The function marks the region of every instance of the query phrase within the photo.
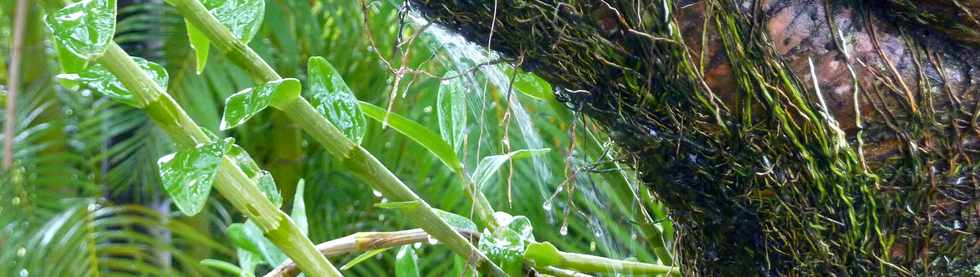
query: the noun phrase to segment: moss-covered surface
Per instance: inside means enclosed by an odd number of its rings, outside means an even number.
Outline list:
[[[667,0],[543,1],[411,0],[411,4],[432,20],[447,26],[510,57],[524,61],[522,65],[560,87],[559,98],[603,123],[625,151],[638,157],[641,176],[670,208],[679,232],[674,250],[684,273],[705,275],[866,275],[971,274],[980,260],[980,211],[978,123],[980,50],[943,32],[898,19],[878,1],[784,0],[758,1],[671,1]]]

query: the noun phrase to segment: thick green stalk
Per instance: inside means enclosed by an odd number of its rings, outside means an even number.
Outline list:
[[[306,131],[332,155],[346,164],[356,176],[393,201],[416,201],[419,207],[404,210],[419,226],[448,246],[456,253],[488,267],[494,273],[500,275],[505,274],[481,252],[437,215],[432,207],[412,191],[371,154],[345,137],[338,129],[321,115],[302,96],[297,98],[272,105],[282,111]],[[209,38],[212,44],[223,50],[231,60],[248,71],[261,83],[277,80],[281,78],[256,52],[240,41],[197,0],[173,0],[170,1],[185,18]]]
[[[255,182],[246,175],[230,156],[225,156],[221,162],[214,188],[234,206],[254,221],[269,239],[306,272],[313,276],[341,276],[340,272],[317,252],[312,242],[302,234],[289,217],[272,204],[258,188]],[[98,61],[120,80],[123,84],[141,103],[145,104],[145,110],[151,119],[170,136],[179,148],[186,148],[212,141],[205,132],[195,123],[190,118],[176,102],[167,94],[115,43],[111,43],[106,52]]]

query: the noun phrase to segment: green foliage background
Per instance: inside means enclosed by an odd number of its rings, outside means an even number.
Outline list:
[[[587,120],[577,115],[574,122],[562,121],[554,105],[494,85],[493,76],[510,76],[510,62],[486,58],[486,50],[461,52],[453,47],[460,43],[434,26],[426,27],[395,2],[335,0],[315,1],[267,0],[265,23],[249,45],[284,76],[305,80],[306,61],[312,56],[323,56],[336,67],[359,99],[384,107],[394,100],[393,110],[436,131],[438,124],[434,110],[441,75],[451,70],[462,72],[468,86],[468,134],[462,157],[470,172],[481,157],[507,152],[502,142],[507,136],[512,150],[542,147],[553,149],[548,154],[507,165],[484,191],[497,210],[530,218],[537,238],[555,243],[561,250],[645,261],[657,260],[626,215],[642,205],[634,199],[616,199],[604,174],[613,169],[609,160],[587,155],[571,139],[570,132],[593,132],[605,142],[604,134]],[[0,198],[0,276],[116,276],[145,275],[218,276],[223,274],[200,264],[201,259],[238,260],[224,229],[229,225],[244,218],[215,195],[201,214],[193,217],[181,216],[161,187],[156,160],[174,149],[166,138],[139,110],[114,102],[94,91],[72,92],[59,86],[53,77],[58,73],[53,50],[41,21],[41,8],[34,6],[28,23],[24,76],[18,100],[14,168],[3,173]],[[248,75],[213,49],[204,73],[196,75],[194,54],[188,44],[183,20],[171,7],[159,1],[120,1],[116,41],[132,54],[164,65],[170,74],[169,92],[200,125],[222,136],[234,137],[264,168],[272,171],[279,185],[306,180],[305,195],[312,241],[320,242],[363,231],[390,231],[413,228],[397,211],[376,208],[373,204],[385,201],[347,173],[278,112],[268,110],[242,126],[223,133],[218,130],[224,98],[253,84]],[[458,178],[431,153],[388,127],[372,122],[362,144],[434,207],[466,215],[471,212]],[[449,250],[436,246],[416,249],[425,276],[457,276]],[[343,272],[352,276],[393,276],[395,249]],[[13,0],[0,0],[0,59],[8,59]],[[413,69],[393,89],[395,73],[402,65]],[[354,255],[331,260],[339,266],[352,259]],[[412,44],[399,45],[423,31]],[[7,68],[0,70],[0,77],[6,84]],[[289,186],[281,189],[290,196]]]

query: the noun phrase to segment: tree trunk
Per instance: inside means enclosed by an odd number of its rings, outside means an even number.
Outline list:
[[[980,87],[980,5],[977,1],[901,0],[836,1],[796,0],[685,0],[513,1],[411,0],[412,5],[425,16],[484,46],[492,35],[491,48],[522,62],[522,66],[562,88],[557,97],[603,123],[618,144],[641,161],[637,169],[650,187],[668,205],[679,232],[675,250],[683,271],[692,275],[918,275],[922,274],[969,275],[980,262],[980,166],[973,162],[980,157]]]

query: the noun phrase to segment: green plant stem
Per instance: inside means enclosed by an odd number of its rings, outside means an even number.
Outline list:
[[[301,268],[312,276],[341,276],[340,272],[318,253],[310,240],[304,236],[286,214],[282,212],[268,200],[253,181],[236,165],[231,157],[223,156],[214,187],[223,196],[234,206],[255,222],[268,238],[288,256],[297,262]],[[110,43],[106,52],[98,61],[117,77],[130,92],[146,105],[144,109],[152,120],[169,135],[179,148],[183,149],[212,141],[205,132],[195,123],[190,118],[176,102],[167,94],[144,72],[139,67],[132,58],[114,43]]]
[[[416,224],[448,246],[455,252],[482,266],[487,266],[492,273],[499,275],[505,274],[481,252],[437,215],[432,207],[403,183],[379,161],[366,150],[346,138],[338,129],[315,110],[305,98],[299,97],[272,106],[282,111],[319,143],[332,155],[346,164],[356,176],[393,201],[415,201],[421,204],[418,208],[405,210]],[[256,80],[263,83],[280,79],[280,75],[259,56],[256,52],[240,41],[197,0],[172,0],[171,2],[186,19],[208,37],[212,44],[223,50],[231,60],[248,71]]]
[[[558,252],[561,256],[561,263],[554,266],[558,268],[569,269],[580,272],[599,273],[643,274],[666,274],[679,275],[679,270],[677,267],[630,261],[617,260],[598,256],[583,254],[564,252]]]

